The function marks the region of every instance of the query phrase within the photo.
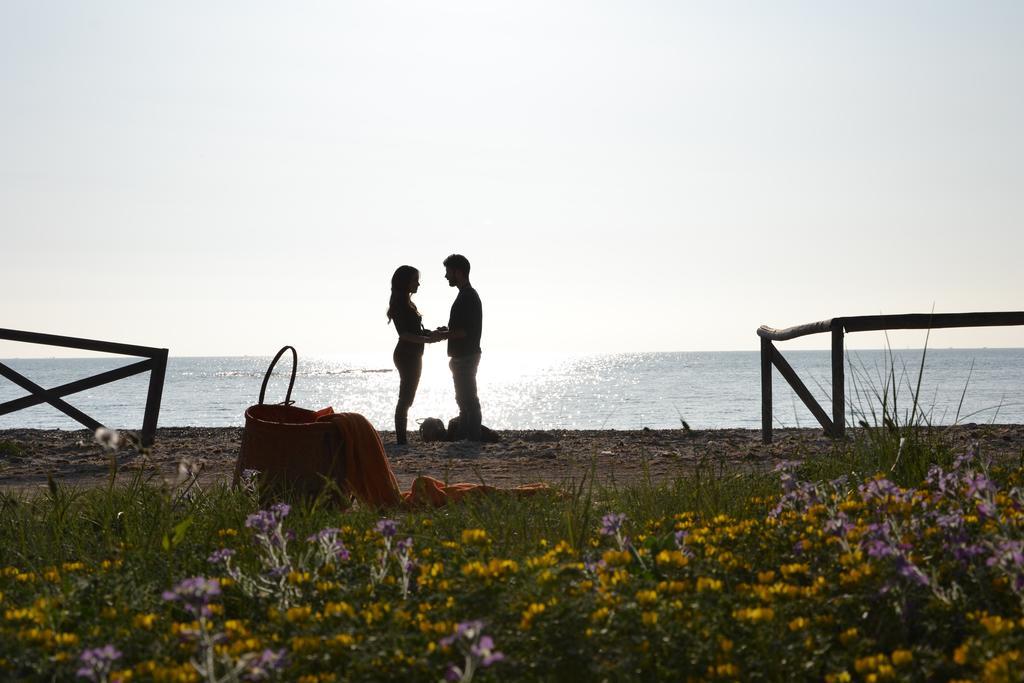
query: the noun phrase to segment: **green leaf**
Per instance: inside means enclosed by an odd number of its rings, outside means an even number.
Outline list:
[[[171,543],[175,548],[184,540],[186,532],[194,522],[194,518],[190,515],[174,527],[173,532],[173,538]]]

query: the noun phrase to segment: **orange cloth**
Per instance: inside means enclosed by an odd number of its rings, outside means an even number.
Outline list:
[[[331,421],[341,434],[341,451],[344,457],[346,480],[344,484],[362,503],[373,507],[420,506],[429,505],[438,507],[450,502],[460,501],[471,495],[501,492],[517,495],[528,495],[548,489],[547,485],[542,483],[528,484],[509,489],[500,489],[486,485],[466,483],[445,484],[439,480],[424,476],[416,477],[409,492],[401,492],[378,433],[364,416],[356,413],[339,413],[322,416],[318,421]]]
[[[419,476],[413,482],[410,490],[402,494],[405,502],[409,506],[429,506],[439,507],[451,502],[458,502],[472,495],[482,494],[505,493],[516,495],[528,495],[548,489],[547,484],[541,483],[526,484],[509,489],[501,489],[483,484],[459,483],[445,484],[439,480],[425,476]]]
[[[400,505],[403,501],[398,484],[384,451],[383,445],[377,432],[365,417],[356,413],[338,413],[322,417],[317,421],[328,421],[333,423],[341,437],[341,450],[345,465],[345,486],[364,504],[380,507]]]

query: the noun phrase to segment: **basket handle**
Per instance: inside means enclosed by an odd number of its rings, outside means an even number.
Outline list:
[[[279,350],[273,359],[264,377],[261,388],[259,398],[259,404],[264,404],[265,393],[268,382],[277,363],[286,350],[290,350],[292,354],[292,366],[290,379],[285,399],[280,405],[290,405],[294,403],[290,398],[295,380],[297,367],[297,354],[294,347],[286,345]]]

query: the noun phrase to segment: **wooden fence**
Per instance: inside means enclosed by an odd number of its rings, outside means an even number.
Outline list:
[[[940,314],[909,314],[842,317],[781,329],[762,326],[757,330],[761,343],[762,434],[765,444],[772,441],[772,366],[776,368],[820,423],[827,434],[833,437],[844,437],[845,431],[844,334],[850,332],[902,329],[926,329],[1024,325],[1024,311],[1011,312],[987,312]],[[831,333],[832,415],[828,415],[818,403],[793,369],[777,349],[774,342],[789,340],[817,333]]]
[[[154,441],[166,370],[168,350],[149,347],[0,328],[0,340],[6,340],[141,357],[147,359],[50,389],[45,389],[1,362],[0,375],[31,393],[27,396],[0,404],[0,416],[43,403],[47,403],[91,430],[103,427],[101,423],[65,401],[62,397],[144,372],[150,371],[150,378],[141,435],[143,445],[150,446]]]

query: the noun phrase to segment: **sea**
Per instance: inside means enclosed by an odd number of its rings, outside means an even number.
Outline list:
[[[484,424],[494,429],[674,429],[761,428],[760,359],[758,352],[723,352],[620,353],[589,355],[484,352],[477,377]],[[929,349],[847,351],[846,390],[849,423],[879,424],[883,411],[906,423],[915,410],[917,421],[940,425],[959,423],[1024,423],[1024,349]],[[169,359],[158,426],[230,427],[243,425],[245,408],[257,402],[270,357],[243,357],[173,357]],[[298,407],[362,413],[380,430],[391,430],[399,380],[389,356],[370,354],[299,359],[291,398]],[[115,430],[141,428],[149,375],[145,373],[65,397],[68,402]],[[46,389],[131,363],[136,359],[114,357],[11,359],[1,361]],[[417,397],[410,413],[410,427],[426,416],[448,420],[458,413],[445,356],[428,351]],[[831,415],[831,352],[780,349],[822,406]],[[775,427],[817,427],[816,420],[777,372],[773,373]],[[47,404],[0,416],[0,428],[80,429],[79,424]],[[291,363],[288,355],[276,366],[263,401],[276,404],[285,400]],[[24,390],[0,377],[0,403],[26,395]]]

